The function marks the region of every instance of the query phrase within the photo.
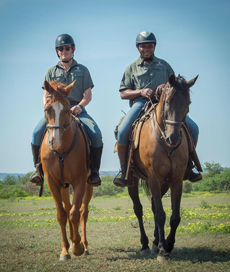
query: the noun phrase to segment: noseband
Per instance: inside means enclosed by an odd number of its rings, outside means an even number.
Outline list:
[[[48,130],[49,132],[49,129],[62,129],[63,131],[61,135],[65,134],[63,133],[65,132],[69,129],[74,121],[74,119],[73,117],[70,123],[67,127],[63,126],[57,126],[47,125],[46,127]]]

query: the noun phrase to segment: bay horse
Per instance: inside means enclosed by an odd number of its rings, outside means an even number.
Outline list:
[[[60,260],[65,260],[70,259],[69,249],[70,245],[67,238],[66,229],[67,219],[69,224],[69,238],[72,243],[72,250],[73,254],[78,256],[88,252],[88,243],[86,237],[86,224],[88,216],[88,206],[93,193],[93,187],[87,183],[87,178],[89,174],[87,159],[87,146],[84,136],[75,119],[71,114],[70,109],[70,104],[67,98],[72,89],[74,82],[67,86],[61,83],[53,81],[50,82],[44,81],[44,88],[48,93],[45,103],[45,115],[47,122],[47,129],[41,147],[41,157],[42,167],[45,174],[48,186],[55,202],[57,213],[57,220],[60,226],[62,243],[61,244],[62,250],[60,256]],[[73,189],[72,205],[70,201],[69,188],[70,183]],[[81,222],[82,237],[81,238],[78,229]]]
[[[133,175],[133,187],[128,187],[129,194],[133,202],[134,211],[139,223],[142,247],[141,252],[150,251],[148,244],[148,238],[145,232],[143,222],[143,211],[138,192],[138,186],[139,178],[145,177],[146,184],[151,197],[151,207],[154,215],[155,227],[152,251],[158,252],[157,258],[159,261],[166,260],[174,247],[176,230],[180,222],[180,205],[182,193],[183,180],[189,161],[188,143],[184,128],[184,122],[189,109],[190,99],[190,89],[196,81],[198,76],[188,82],[181,76],[171,75],[168,82],[162,91],[159,102],[150,113],[150,117],[144,122],[141,130],[139,144],[137,148],[133,153],[133,159],[134,163],[131,171]],[[170,220],[170,232],[166,240],[165,236],[164,227],[166,218],[162,203],[162,198],[170,187],[171,193],[171,202],[172,214]]]

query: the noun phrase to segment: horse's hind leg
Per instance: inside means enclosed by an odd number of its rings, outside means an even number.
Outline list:
[[[87,183],[85,194],[83,198],[82,203],[80,210],[80,214],[81,230],[81,243],[83,244],[84,248],[85,254],[89,254],[88,249],[88,242],[86,236],[86,225],[88,217],[89,210],[88,209],[89,203],[92,197],[93,193],[93,186],[91,186],[88,184]]]
[[[131,199],[132,199],[134,212],[138,220],[141,238],[140,239],[142,246],[141,252],[149,252],[150,250],[148,245],[149,241],[147,236],[145,232],[143,221],[143,208],[141,203],[140,200],[138,192],[138,179],[134,177],[134,186],[132,187],[128,187],[128,191]]]

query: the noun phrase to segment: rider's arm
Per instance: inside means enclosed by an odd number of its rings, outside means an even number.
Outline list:
[[[86,90],[85,90],[83,98],[80,102],[79,105],[82,105],[84,107],[88,105],[92,99],[92,94],[91,87],[90,87]]]
[[[78,105],[74,106],[71,108],[71,112],[75,114],[80,114],[82,112],[82,108],[79,106],[83,106],[84,107],[88,105],[92,99],[92,95],[91,88],[90,86],[89,88],[85,90],[84,95],[82,99]]]
[[[134,90],[130,89],[126,89],[122,91],[120,91],[120,95],[122,99],[127,99],[132,100],[138,97],[142,96],[148,98],[149,98],[153,96],[155,92],[151,89],[150,88],[147,88],[143,89]]]

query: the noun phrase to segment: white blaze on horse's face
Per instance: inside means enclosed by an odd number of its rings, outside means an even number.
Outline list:
[[[60,116],[62,109],[63,111],[63,106],[60,102],[56,101],[52,104],[53,109],[55,113],[55,122],[54,126],[61,126],[60,121]],[[58,149],[61,145],[61,133],[60,129],[53,129],[53,133],[52,137],[53,139],[52,143],[53,142],[52,146],[54,150],[58,150]]]

